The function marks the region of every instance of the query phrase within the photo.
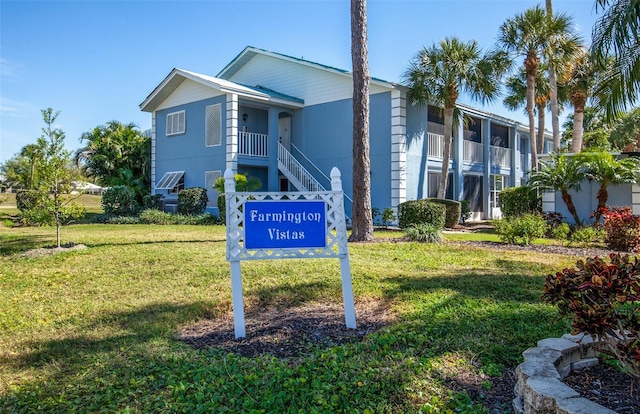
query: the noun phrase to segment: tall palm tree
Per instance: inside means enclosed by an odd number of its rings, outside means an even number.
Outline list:
[[[413,60],[404,75],[405,84],[409,87],[408,97],[411,102],[425,107],[429,104],[442,107],[444,112],[444,143],[441,180],[438,187],[437,198],[444,198],[447,186],[450,155],[452,139],[454,114],[459,93],[466,92],[474,99],[484,102],[492,101],[498,96],[500,81],[508,62],[506,53],[501,51],[493,51],[483,54],[476,41],[463,42],[454,37],[444,39],[438,44],[434,44],[429,48],[422,49]]]
[[[527,75],[527,111],[529,119],[529,130],[532,168],[536,170],[538,162],[535,129],[534,107],[535,103],[536,74],[544,52],[552,42],[556,41],[562,33],[568,33],[571,21],[566,15],[553,16],[549,19],[543,7],[537,6],[506,20],[500,28],[498,38],[498,45],[511,54],[517,56],[525,56],[524,65]]]
[[[640,182],[640,160],[633,157],[625,158],[618,160],[611,153],[602,151],[595,151],[593,152],[583,152],[575,156],[576,162],[582,165],[585,177],[598,182],[600,186],[597,196],[598,204],[595,214],[595,222],[599,221],[603,210],[606,206],[608,198],[608,187],[611,185]]]
[[[591,96],[598,70],[591,59],[590,55],[586,49],[582,49],[581,53],[577,54],[571,62],[567,66],[562,81],[566,86],[574,109],[573,118],[573,132],[571,152],[575,153],[581,152],[582,144],[584,113],[588,98]]]
[[[608,119],[613,119],[629,106],[638,102],[640,93],[640,3],[636,0],[595,0],[596,10],[604,10],[604,14],[596,22],[593,29],[591,51],[595,59],[603,65],[607,57],[613,57],[613,64],[607,65],[605,73],[600,80],[595,95],[594,105],[604,110]]]
[[[558,25],[558,32],[554,33],[550,36],[548,44],[543,50],[543,55],[547,68],[550,95],[549,100],[549,107],[551,114],[552,126],[553,146],[555,151],[559,150],[561,145],[559,121],[560,106],[558,94],[558,71],[562,71],[564,65],[569,61],[571,61],[574,54],[578,53],[582,45],[582,41],[571,29],[571,19],[565,15],[561,15],[562,20],[567,18],[569,25]],[[547,21],[550,27],[554,25],[553,16],[552,0],[546,0],[545,5]]]
[[[369,122],[369,103],[370,77],[368,63],[367,26],[366,0],[351,0],[351,48],[353,72],[353,182],[352,231],[349,241],[373,241],[373,223],[371,201]]]
[[[543,66],[537,73],[536,80],[535,111],[538,118],[537,136],[536,140],[538,154],[543,151],[546,110],[551,98],[550,84],[544,76]],[[522,67],[518,74],[510,76],[506,81],[506,87],[507,95],[502,102],[508,109],[513,110],[520,109],[526,102],[526,71]]]
[[[579,192],[581,182],[584,177],[583,173],[575,159],[561,154],[554,154],[549,162],[541,162],[540,168],[532,173],[529,179],[528,184],[532,187],[541,190],[552,190],[561,192],[562,199],[576,224],[580,224],[581,222],[569,191],[574,190]]]

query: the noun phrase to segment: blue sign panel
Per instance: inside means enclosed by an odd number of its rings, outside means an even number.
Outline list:
[[[244,205],[244,248],[249,249],[314,248],[324,248],[327,242],[326,227],[325,202],[312,200],[279,200],[277,201],[246,201]]]

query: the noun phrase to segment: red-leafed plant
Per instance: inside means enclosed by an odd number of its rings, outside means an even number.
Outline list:
[[[604,219],[603,227],[606,233],[605,242],[608,248],[613,250],[633,252],[640,251],[640,216],[633,214],[630,207],[626,206],[624,207],[616,207],[610,208],[606,207],[600,210],[601,215]]]
[[[561,315],[569,318],[574,333],[587,333],[600,340],[600,351],[616,357],[625,371],[636,378],[640,378],[640,322],[637,317],[640,310],[640,258],[611,253],[609,262],[597,257],[578,261],[574,269],[564,269],[554,275],[548,275],[544,284],[542,299],[557,306]]]

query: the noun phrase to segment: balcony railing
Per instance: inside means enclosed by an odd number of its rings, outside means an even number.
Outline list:
[[[510,163],[511,153],[510,149],[502,147],[495,146],[491,146],[490,151],[491,161],[492,165],[497,165],[503,167],[510,167]]]
[[[238,154],[257,157],[268,157],[268,135],[250,132],[239,131],[238,134]]]
[[[434,157],[442,160],[444,151],[444,137],[445,136],[433,133],[427,133],[428,143],[428,150],[427,152],[429,157]],[[453,157],[453,143],[450,149],[450,159],[454,158]]]
[[[464,150],[463,159],[465,162],[476,163],[483,163],[484,156],[483,155],[483,144],[471,141],[464,140],[463,145],[463,152]]]

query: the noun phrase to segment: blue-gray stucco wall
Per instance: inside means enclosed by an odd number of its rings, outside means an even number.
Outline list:
[[[156,116],[155,173],[156,180],[160,179],[165,172],[172,171],[185,171],[184,180],[185,188],[196,187],[205,187],[205,171],[212,171],[219,170],[224,173],[226,163],[225,146],[225,117],[226,103],[225,96],[208,99],[157,111]],[[205,146],[205,106],[221,103],[221,145],[209,147]],[[186,129],[184,134],[166,136],[166,114],[185,110]],[[153,190],[154,193],[167,195],[168,190]]]
[[[592,223],[593,219],[589,217],[596,208],[598,203],[597,196],[599,189],[599,184],[595,182],[591,182],[584,180],[581,185],[580,191],[570,191],[578,216],[582,220],[583,224]],[[615,206],[623,207],[632,205],[632,188],[630,184],[624,184],[622,185],[611,185],[607,187],[608,197],[607,205],[612,207]],[[556,191],[555,204],[555,211],[563,215],[564,220],[570,223],[574,223],[573,219],[561,197],[560,193]]]
[[[323,104],[305,107],[303,114],[294,114],[294,117],[302,118],[300,122],[293,122],[292,141],[325,175],[330,176],[331,168],[336,167],[340,170],[345,195],[352,198],[353,190],[352,162],[353,120],[352,99],[347,99]],[[370,150],[371,172],[371,197],[372,207],[383,209],[391,206],[391,93],[383,93],[370,96]],[[351,216],[351,202],[345,198],[345,208],[347,215]],[[324,184],[325,180],[319,180]]]

